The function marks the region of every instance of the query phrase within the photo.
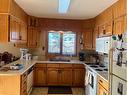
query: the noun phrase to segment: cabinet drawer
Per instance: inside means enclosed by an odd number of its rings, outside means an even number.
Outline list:
[[[47,68],[59,68],[59,64],[55,64],[54,63],[50,64],[47,64]]]
[[[44,67],[45,69],[46,65],[45,63],[44,63],[36,63],[35,67]]]
[[[102,77],[98,76],[98,83],[101,85],[108,91],[109,86],[107,81],[105,81]]]
[[[84,68],[86,67],[82,64],[73,64],[73,68],[77,69],[80,68]]]
[[[67,64],[61,63],[60,66],[60,68],[72,68],[72,64]]]

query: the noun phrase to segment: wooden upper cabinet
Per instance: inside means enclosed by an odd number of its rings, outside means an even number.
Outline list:
[[[9,24],[8,19],[9,21],[9,16],[6,14],[0,14],[0,42],[8,42],[9,40],[9,31],[8,33],[9,29]]]
[[[99,37],[108,36],[112,35],[112,33],[113,21],[111,21],[104,23],[104,24],[99,26]]]
[[[124,32],[125,32],[125,23],[126,19],[125,16],[121,16],[123,17],[120,17],[114,20],[114,29],[113,34],[118,35],[116,34],[120,34]]]
[[[10,0],[0,0],[0,13],[8,13],[9,11],[9,4]]]
[[[27,40],[27,25],[18,19],[12,16],[10,18],[10,41],[13,42],[25,42],[26,44]]]
[[[83,34],[84,42],[84,49],[92,49],[92,45],[93,43],[92,39],[93,35],[93,30],[91,29],[86,29],[81,33]]]
[[[113,14],[114,18],[117,18],[126,14],[126,0],[118,0],[113,6]]]
[[[11,42],[15,42],[20,40],[20,22],[16,19],[13,17],[11,17],[10,20],[10,40]]]
[[[98,38],[98,36],[99,28],[97,27],[94,28],[93,37],[93,50],[97,49],[96,48],[96,38]]]
[[[30,48],[34,48],[38,47],[39,33],[39,32],[38,28],[32,27],[28,27],[28,47]]]

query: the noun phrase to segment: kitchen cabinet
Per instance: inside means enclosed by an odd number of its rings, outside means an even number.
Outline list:
[[[22,42],[26,43],[27,41],[27,25],[18,19],[14,17],[11,16],[10,19],[10,41],[13,42]]]
[[[85,71],[84,69],[74,69],[73,72],[73,86],[84,86],[84,83]]]
[[[83,33],[84,43],[84,49],[86,49],[91,50],[92,48],[93,43],[92,39],[93,35],[92,37],[93,33],[92,35],[93,31],[92,29],[86,29],[81,33]]]
[[[28,27],[28,47],[30,48],[34,48],[38,47],[39,43],[39,32],[38,28],[34,27]]]
[[[98,91],[97,89],[98,94],[96,95],[108,95],[109,93],[109,87],[108,82],[103,79],[102,77],[98,76]]]
[[[4,43],[2,42],[6,43],[5,42],[7,43],[9,40],[9,30],[8,32],[9,28],[9,21],[8,23],[9,19],[9,16],[6,14],[0,14],[0,42]]]
[[[113,34],[115,35],[120,34],[124,32],[125,32],[125,20],[126,22],[125,16],[121,16],[123,17],[120,17],[114,20],[114,29]]]
[[[99,37],[110,36],[112,35],[112,26],[113,22],[111,21],[108,22],[104,24],[99,26]]]
[[[84,82],[85,78],[84,80],[85,76],[85,68],[84,70],[85,66],[81,64],[77,65],[73,65],[73,79],[72,77],[73,81],[73,86],[84,86]]]
[[[34,86],[45,86],[46,84],[46,83],[47,77],[46,79],[47,75],[47,71],[46,64],[41,64],[37,63],[35,66],[34,71]]]
[[[96,48],[96,38],[98,38],[98,34],[99,28],[97,27],[94,28],[93,37],[93,50],[97,49]]]
[[[47,85],[54,86],[60,85],[59,84],[59,79],[58,81],[59,76],[58,75],[59,73],[57,68],[48,68],[47,71]]]
[[[126,0],[118,0],[113,6],[113,15],[114,19],[115,19],[126,14]]]

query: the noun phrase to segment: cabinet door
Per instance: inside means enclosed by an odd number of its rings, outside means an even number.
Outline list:
[[[85,76],[85,70],[83,69],[74,69],[73,72],[73,79],[72,77],[73,81],[73,86],[84,86],[84,82],[85,78],[84,80]]]
[[[104,25],[100,25],[99,28],[99,37],[100,37],[104,36],[105,32],[105,23]]]
[[[98,95],[108,95],[108,91],[107,90],[103,88],[104,87],[99,84],[98,91]]]
[[[9,24],[9,16],[4,14],[1,14],[0,17],[0,42],[8,42],[9,34],[9,30],[8,32],[9,28],[8,26]]]
[[[114,29],[113,34],[118,35],[116,34],[120,34],[124,32],[125,32],[125,17],[123,16],[119,18],[114,20]]]
[[[93,35],[93,48],[95,51],[96,47],[96,39],[98,36],[98,28],[97,26],[94,30]]]
[[[28,47],[32,48],[36,48],[38,45],[38,29],[33,27],[29,27],[28,30]]]
[[[47,84],[51,86],[53,86],[51,85],[55,86],[59,85],[58,76],[58,69],[54,68],[48,68],[47,75]]]
[[[60,77],[60,82],[59,83],[64,86],[72,86],[72,69],[63,69],[59,71],[60,76],[59,79]]]
[[[126,0],[118,0],[113,6],[113,14],[114,18],[117,18],[125,14],[126,12]]]
[[[14,18],[12,16],[10,19],[10,41],[15,42],[20,40],[20,22]]]
[[[21,22],[20,37],[21,41],[26,42],[27,42],[27,25],[25,23]]]
[[[41,68],[37,67],[36,69],[35,67],[34,76],[34,85],[37,86],[45,86],[46,84],[46,77],[47,73],[46,72],[46,68]]]
[[[112,35],[112,21],[108,22],[105,24],[105,34],[103,35],[108,36]]]
[[[93,33],[92,29],[88,29],[83,32],[84,42],[84,49],[92,49],[92,43],[93,45],[92,41],[93,43],[92,38],[92,33]]]

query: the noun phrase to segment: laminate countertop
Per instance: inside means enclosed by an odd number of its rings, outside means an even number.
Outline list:
[[[46,64],[50,63],[54,64],[52,63],[56,63],[61,64],[59,63],[63,64],[61,63],[68,64],[84,64],[85,66],[90,68],[89,65],[88,65],[84,63],[88,63],[90,62],[75,60],[71,60],[70,62],[56,61],[50,61],[40,60],[42,61],[38,60],[34,60],[28,61],[22,60],[18,60],[16,61],[11,63],[4,66],[0,68],[0,77],[2,75],[6,75],[10,76],[15,75],[21,75],[25,72],[30,68],[36,64],[37,63],[41,64],[46,63]],[[9,70],[5,71],[1,70],[2,68],[11,66],[12,65],[14,64],[22,64],[23,66],[23,68],[19,70]],[[98,72],[96,71],[98,75],[102,77],[107,81],[108,81],[108,72]],[[95,70],[92,68],[91,68],[91,69]]]
[[[44,61],[34,60],[28,61],[22,60],[18,60],[16,61],[11,63],[4,66],[0,68],[0,76],[3,75],[21,75],[25,72],[30,68],[36,64],[37,63],[41,63],[39,64],[43,63],[41,64],[45,63],[47,64],[50,63],[59,63],[57,64],[61,63],[62,65],[62,63],[69,64],[83,64],[85,63],[77,60],[71,60],[70,62],[56,61]],[[9,67],[14,64],[22,64],[23,68],[19,70],[1,70],[4,68]]]

